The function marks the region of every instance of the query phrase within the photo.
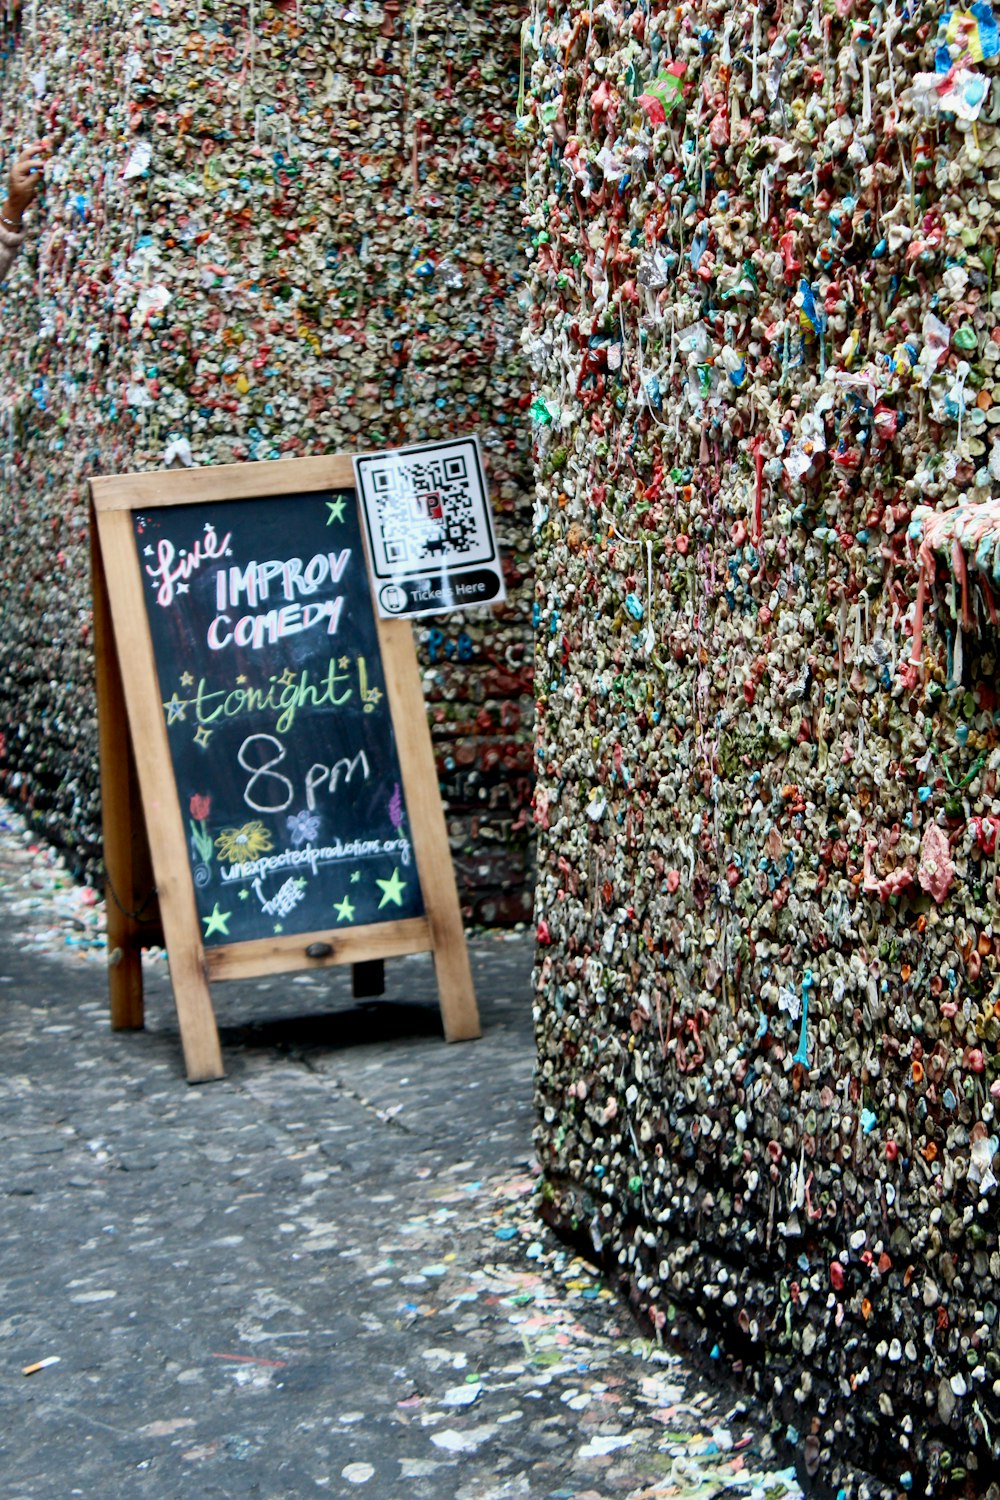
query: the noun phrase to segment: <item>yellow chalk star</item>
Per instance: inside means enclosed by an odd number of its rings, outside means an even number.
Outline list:
[[[280,685],[289,686],[295,683],[297,674],[292,668],[287,668],[279,679]]]
[[[211,737],[212,731],[205,726],[201,726],[196,732],[193,738],[195,742],[202,748],[206,747]]]
[[[186,687],[193,685],[194,679],[193,675],[189,672],[184,672],[181,677],[181,684]]]
[[[231,912],[221,913],[217,902],[212,913],[208,916],[202,917],[202,921],[206,924],[205,933],[206,938],[218,932],[228,937],[228,922],[232,914]]]
[[[334,520],[339,521],[344,521],[344,513],[345,501],[344,497],[339,497],[338,499],[327,502],[329,514],[327,520],[327,525],[331,524]]]
[[[338,922],[343,921],[352,922],[354,917],[355,907],[350,901],[349,896],[345,896],[340,903],[334,903],[334,908],[337,913],[337,918]]]
[[[167,714],[167,721],[168,725],[184,719],[186,714],[187,700],[180,699],[176,691],[170,700],[164,703],[163,707]]]
[[[391,901],[398,906],[402,906],[402,898],[405,888],[400,879],[398,869],[394,868],[392,876],[389,880],[376,879],[376,883],[383,891],[383,897],[379,904],[379,910]]]

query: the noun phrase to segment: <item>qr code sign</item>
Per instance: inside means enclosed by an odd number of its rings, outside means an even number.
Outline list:
[[[412,577],[494,561],[495,553],[478,450],[474,441],[463,441],[367,456],[357,461],[364,485],[376,576],[390,576],[403,572]]]

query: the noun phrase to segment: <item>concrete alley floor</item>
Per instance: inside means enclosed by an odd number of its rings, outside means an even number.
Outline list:
[[[552,1237],[535,1215],[532,1128],[531,942],[527,935],[476,937],[471,946],[485,1035],[475,1044],[442,1043],[429,958],[390,961],[384,1001],[353,1003],[346,972],[215,987],[227,1078],[192,1089],[185,1082],[167,969],[162,957],[147,964],[147,1030],[117,1035],[109,1031],[99,903],[69,881],[8,806],[0,809],[0,1491],[1,1500],[187,1500],[367,1495],[376,1500],[653,1500],[733,1494],[778,1500],[800,1495],[785,1445],[779,1451],[732,1391],[716,1392],[676,1354],[652,1348],[598,1275]]]

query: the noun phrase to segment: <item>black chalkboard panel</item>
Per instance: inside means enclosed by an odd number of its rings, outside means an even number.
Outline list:
[[[354,491],[328,491],[148,508],[132,514],[170,753],[185,826],[203,943],[208,947],[276,936],[324,932],[420,916],[424,910],[408,825],[395,737],[388,705]]]

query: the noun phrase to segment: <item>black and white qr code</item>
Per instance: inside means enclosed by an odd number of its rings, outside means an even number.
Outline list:
[[[477,446],[467,440],[420,449],[402,450],[363,459],[376,573],[389,576],[404,572],[411,576],[490,562],[495,555]]]

